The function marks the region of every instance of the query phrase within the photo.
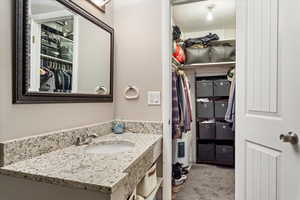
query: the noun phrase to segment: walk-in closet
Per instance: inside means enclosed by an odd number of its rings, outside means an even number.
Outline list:
[[[236,40],[235,4],[235,0],[174,0],[172,7],[172,20],[173,45],[172,58],[172,135],[173,139],[172,182],[172,198],[178,200],[189,200],[193,199],[210,200],[234,200],[234,178],[235,156],[235,86]]]

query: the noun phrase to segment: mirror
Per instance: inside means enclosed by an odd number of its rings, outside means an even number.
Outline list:
[[[17,0],[16,8],[17,20],[16,34],[17,40],[15,76],[14,103],[45,103],[68,102],[93,102],[112,101],[113,65],[113,29],[75,4],[70,1],[64,0]]]

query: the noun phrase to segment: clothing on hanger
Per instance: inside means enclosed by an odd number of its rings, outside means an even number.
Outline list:
[[[66,70],[67,66],[66,64],[59,63],[55,61],[44,59],[41,60],[40,77],[40,91],[57,92],[71,92],[72,90],[72,73],[70,70]]]
[[[188,101],[188,106],[190,117],[191,123],[192,121],[192,117],[193,119],[192,114],[192,110],[191,95],[191,90],[190,92],[191,87],[190,83],[186,75],[187,74],[183,74],[184,82],[185,80],[186,89],[186,93]]]
[[[230,122],[228,123],[232,123],[232,127],[234,131],[235,125],[235,95],[236,91],[234,90],[236,90],[235,81],[235,76],[233,76],[230,89],[228,104],[227,110],[225,116],[225,121]]]
[[[192,108],[190,90],[190,85],[187,77],[184,72],[185,71],[179,70],[175,65],[175,69],[172,73],[172,128],[172,132],[173,138],[181,138],[182,134],[187,132],[191,130],[192,114]]]
[[[172,134],[174,138],[178,138],[181,137],[180,122],[180,115],[178,99],[177,81],[177,76],[175,71],[173,71],[172,74]]]
[[[55,88],[55,80],[54,73],[51,71],[46,69],[42,70],[46,73],[41,74],[40,77],[40,91],[45,91],[54,92]]]

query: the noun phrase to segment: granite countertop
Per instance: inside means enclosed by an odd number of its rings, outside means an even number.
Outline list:
[[[143,162],[142,159],[146,159],[145,155],[151,151],[153,151],[154,145],[162,141],[162,135],[124,133],[119,135],[115,134],[110,134],[94,139],[92,143],[88,145],[77,146],[73,146],[41,155],[37,157],[19,162],[0,168],[0,174],[41,182],[76,188],[84,189],[106,193],[113,193],[121,184],[132,184],[127,180],[130,180],[128,170],[132,166],[136,165],[138,161]],[[101,154],[87,153],[86,150],[87,146],[107,141],[125,141],[136,144],[135,146],[127,152],[116,153],[112,154]]]

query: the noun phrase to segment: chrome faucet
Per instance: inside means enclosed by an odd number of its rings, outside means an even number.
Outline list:
[[[88,138],[97,138],[99,136],[95,133],[91,133],[93,134],[88,134]]]
[[[86,145],[91,143],[93,139],[97,138],[99,136],[95,133],[91,134],[88,134],[87,137],[82,137],[78,136],[76,139],[76,141],[75,145],[77,146]]]

